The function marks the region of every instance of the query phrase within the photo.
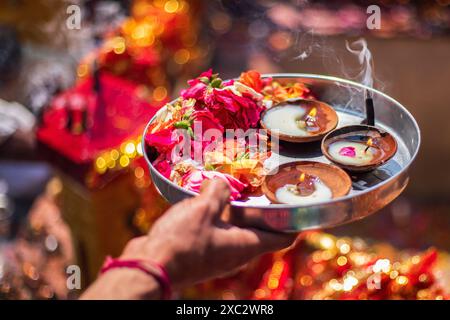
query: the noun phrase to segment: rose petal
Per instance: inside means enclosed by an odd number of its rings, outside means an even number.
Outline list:
[[[198,193],[200,192],[200,188],[203,181],[209,179],[218,178],[224,181],[229,185],[231,194],[230,195],[230,200],[238,200],[241,196],[241,191],[243,191],[246,185],[237,179],[229,175],[214,171],[210,171],[194,170],[185,175],[182,180],[182,186],[187,189]]]
[[[345,147],[341,149],[340,149],[339,153],[341,156],[354,157],[356,156],[356,152],[354,147]]]

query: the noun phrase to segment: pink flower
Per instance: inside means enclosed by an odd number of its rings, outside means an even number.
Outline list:
[[[171,172],[171,168],[170,164],[168,160],[163,160],[158,162],[155,164],[154,162],[154,165],[157,171],[161,173],[162,175],[168,179],[170,179]]]
[[[177,141],[173,139],[172,138],[172,133],[173,129],[171,128],[166,128],[153,133],[149,133],[145,136],[145,140],[148,145],[156,148],[156,150],[160,153],[165,153],[171,150],[176,143]]]
[[[209,80],[212,76],[212,69],[210,69],[205,72],[204,72],[198,77],[194,79],[189,80],[188,82],[189,88],[181,91],[181,95],[183,99],[188,99],[192,98],[201,103],[203,102],[206,89],[207,89],[207,85],[199,79],[204,78],[208,78]]]
[[[205,78],[211,78],[213,73],[212,68],[211,68],[206,71],[200,74],[201,75],[197,78],[207,77]]]
[[[234,79],[231,79],[223,81],[222,85],[224,86],[222,87],[230,86],[234,84]]]
[[[345,147],[341,149],[340,149],[339,153],[341,156],[354,157],[356,156],[356,152],[354,147]]]
[[[214,171],[209,171],[195,170],[186,174],[182,179],[182,186],[187,189],[195,192],[199,193],[202,182],[207,179],[211,179],[218,178],[224,181],[229,185],[231,193],[230,198],[232,200],[236,200],[241,197],[241,193],[247,185],[235,178],[230,175]]]
[[[205,83],[198,81],[197,83],[193,84],[190,88],[182,90],[181,93],[180,93],[183,99],[191,99],[191,98],[201,102],[203,100],[205,93],[207,87]],[[196,80],[198,79],[193,79]]]
[[[205,104],[211,111],[224,127],[226,129],[241,129],[246,130],[257,125],[260,118],[260,114],[264,107],[256,101],[250,94],[244,93],[240,96],[236,95],[230,90],[223,90],[213,89],[206,93]]]

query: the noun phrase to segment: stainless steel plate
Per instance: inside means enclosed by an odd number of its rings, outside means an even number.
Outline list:
[[[353,188],[347,196],[328,201],[306,206],[274,204],[263,205],[260,200],[246,202],[232,201],[231,206],[231,216],[234,223],[282,232],[297,232],[311,229],[332,227],[363,218],[379,210],[395,199],[405,188],[409,180],[408,169],[418,153],[420,142],[420,130],[414,118],[400,103],[383,93],[354,82],[334,77],[308,74],[268,74],[264,77],[272,77],[280,80],[301,81],[309,85],[318,98],[334,107],[339,116],[339,127],[351,124],[359,124],[365,117],[364,93],[366,89],[372,92],[375,107],[376,125],[390,132],[396,139],[398,143],[398,151],[394,157],[376,170],[368,173],[352,175]],[[320,142],[307,144],[284,144],[280,156],[280,164],[300,160],[310,160],[330,163],[320,152]],[[148,164],[153,181],[160,192],[169,202],[175,203],[189,197],[196,196],[193,192],[183,189],[170,181],[157,172],[151,163],[143,140],[144,155]],[[162,108],[159,112],[165,112]]]

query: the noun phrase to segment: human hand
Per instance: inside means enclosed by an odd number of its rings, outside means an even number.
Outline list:
[[[221,215],[228,201],[230,193],[227,185],[221,180],[211,180],[198,197],[185,200],[173,206],[157,221],[147,236],[131,240],[122,254],[121,259],[145,259],[154,261],[161,264],[167,271],[175,290],[204,280],[222,275],[246,263],[263,253],[277,250],[288,246],[296,239],[295,235],[274,233],[248,228],[242,228],[226,223],[220,219]]]

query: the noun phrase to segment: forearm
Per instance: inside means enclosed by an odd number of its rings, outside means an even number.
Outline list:
[[[85,291],[81,297],[81,299],[117,299],[121,300],[130,299],[159,299],[161,296],[161,292],[160,287],[155,278],[139,270],[124,268],[111,270],[102,275]]]

